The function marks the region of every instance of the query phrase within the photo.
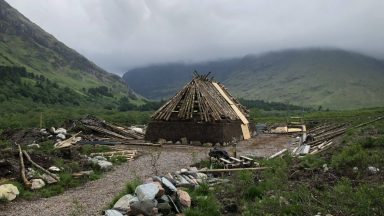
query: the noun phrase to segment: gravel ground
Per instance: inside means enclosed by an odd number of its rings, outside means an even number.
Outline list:
[[[124,187],[126,183],[137,177],[143,179],[152,176],[156,170],[159,174],[163,174],[184,168],[207,157],[210,148],[176,145],[178,146],[163,146],[162,148],[154,147],[150,148],[142,147],[137,149],[144,151],[143,155],[132,161],[115,167],[113,171],[107,173],[99,180],[89,182],[82,186],[67,191],[60,195],[48,198],[44,198],[32,201],[25,201],[21,200],[4,205],[0,204],[0,215],[3,216],[37,216],[42,215],[46,216],[81,215],[101,215],[103,210]],[[290,138],[287,136],[266,134],[258,136],[250,140],[239,143],[237,147],[237,155],[268,156],[284,148],[289,148],[288,142]],[[157,161],[156,169],[151,166],[154,156],[161,153]],[[230,152],[232,147],[226,148]]]

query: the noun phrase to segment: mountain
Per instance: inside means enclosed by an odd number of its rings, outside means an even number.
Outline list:
[[[102,69],[86,58],[53,37],[20,13],[3,0],[0,0],[0,65],[5,66],[24,67],[26,71],[37,75],[41,75],[52,82],[56,83],[61,87],[67,87],[77,92],[79,97],[87,97],[87,93],[89,89],[106,88],[114,96],[120,97],[125,95],[129,95],[133,96],[133,93],[119,76],[109,73]]]
[[[156,65],[133,69],[124,74],[123,79],[138,93],[151,99],[163,99],[171,96],[187,82],[191,79],[194,69],[203,74],[211,70],[216,80],[223,82],[228,89],[237,97],[248,99],[281,102],[304,106],[309,106],[336,109],[347,109],[380,106],[384,106],[384,62],[380,60],[361,54],[338,49],[330,49],[310,48],[308,49],[285,50],[256,55],[249,55],[239,58],[192,64],[170,64]]]

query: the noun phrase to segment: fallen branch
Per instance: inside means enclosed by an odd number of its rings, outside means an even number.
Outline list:
[[[255,171],[268,169],[270,167],[257,167],[253,168],[241,168],[225,169],[214,169],[200,170],[196,171],[202,173],[207,173],[222,172],[226,172],[239,171],[248,170]]]
[[[60,181],[60,180],[58,176],[50,172],[39,165],[32,160],[27,152],[24,150],[23,152],[26,157],[30,163],[40,170],[54,178],[55,180]]]
[[[31,188],[32,185],[31,182],[28,181],[25,174],[26,173],[25,168],[23,157],[23,154],[21,148],[19,144],[15,143],[18,147],[19,152],[20,166],[21,177],[25,186],[28,188]]]

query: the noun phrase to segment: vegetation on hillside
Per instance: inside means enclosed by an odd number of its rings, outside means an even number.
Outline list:
[[[223,60],[205,63],[185,64],[171,64],[157,65],[133,69],[127,72],[123,77],[126,81],[136,92],[150,99],[158,99],[167,98],[175,93],[191,79],[194,69],[203,74],[211,71],[216,80],[223,82],[234,96],[247,99],[280,102],[303,106],[310,106],[316,109],[320,106],[324,109],[351,109],[380,106],[384,106],[384,88],[382,84],[384,80],[384,62],[368,56],[346,51],[334,49],[304,49],[300,50],[290,50],[267,53],[262,55],[249,55],[242,58]]]

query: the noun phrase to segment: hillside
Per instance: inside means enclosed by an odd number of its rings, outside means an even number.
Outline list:
[[[151,66],[130,70],[123,77],[126,81],[135,91],[144,96],[153,99],[160,99],[169,97],[185,84],[191,78],[193,70],[205,73],[211,70],[216,79],[224,83],[235,96],[245,98],[288,103],[303,106],[309,106],[336,109],[347,109],[367,107],[384,106],[384,62],[362,54],[335,49],[303,49],[299,50],[288,50],[268,53],[261,55],[249,55],[241,58],[193,64],[168,64]]]
[[[83,96],[82,90],[101,86],[105,86],[110,89],[113,94],[120,96],[127,95],[130,91],[120,77],[105,71],[74,50],[62,43],[25,17],[3,0],[0,0],[0,65],[5,66],[11,66],[24,67],[27,71],[38,75],[42,75],[53,82],[57,82],[61,86],[68,87],[76,91]]]

